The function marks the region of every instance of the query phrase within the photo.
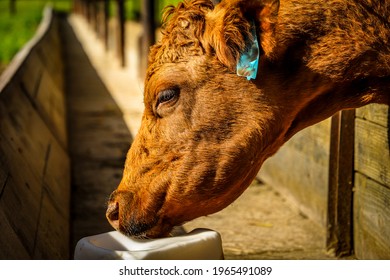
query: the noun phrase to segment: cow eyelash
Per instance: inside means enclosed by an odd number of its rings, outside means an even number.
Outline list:
[[[175,88],[171,88],[173,89],[162,90],[164,91],[159,92],[157,99],[156,109],[161,104],[167,103],[176,99],[178,99],[177,98],[179,94],[179,90]]]

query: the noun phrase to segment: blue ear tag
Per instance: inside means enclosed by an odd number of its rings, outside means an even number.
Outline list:
[[[252,31],[253,41],[245,47],[243,53],[241,53],[237,66],[237,75],[246,77],[248,80],[252,79],[256,79],[257,74],[258,70],[259,54],[259,47],[258,40],[256,34],[255,28],[253,26]]]

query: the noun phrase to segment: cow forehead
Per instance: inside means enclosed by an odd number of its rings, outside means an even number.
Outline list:
[[[205,15],[213,9],[213,5],[210,1],[206,0],[193,0],[189,1],[180,2],[177,7],[169,6],[165,9],[163,14],[162,31],[163,35],[175,35],[178,30],[180,35],[180,33],[187,33],[185,31],[203,28],[202,24],[205,20]]]
[[[194,56],[204,55],[206,51],[204,46],[202,44],[202,36],[204,32],[206,23],[206,15],[213,7],[212,1],[198,0],[180,2],[177,7],[170,6],[165,11],[163,17],[163,22],[162,37],[160,41],[152,47],[149,56],[149,63],[148,76],[152,75],[162,64],[169,63],[175,63],[189,60]]]

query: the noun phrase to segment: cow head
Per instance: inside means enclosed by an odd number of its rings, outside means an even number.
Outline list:
[[[144,91],[145,108],[140,129],[127,155],[123,177],[117,190],[113,192],[109,200],[107,217],[114,228],[130,236],[159,237],[168,235],[173,227],[195,218],[219,211],[234,201],[247,187],[255,177],[262,163],[296,132],[331,115],[335,112],[347,106],[355,107],[367,102],[370,98],[355,100],[344,94],[351,85],[310,69],[305,58],[308,51],[302,38],[293,37],[280,25],[279,0],[248,1],[244,0],[226,0],[214,7],[211,1],[201,0],[191,0],[166,9],[162,41],[151,49]],[[237,61],[254,39],[253,29],[259,42],[259,68],[256,80],[249,80],[236,74]]]

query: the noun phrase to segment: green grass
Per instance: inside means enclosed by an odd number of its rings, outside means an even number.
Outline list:
[[[49,1],[53,7],[56,11],[66,12],[70,12],[72,8],[72,4],[73,0],[52,0],[50,1]]]
[[[125,17],[127,20],[131,20],[136,21],[140,20],[141,14],[141,0],[125,0]],[[179,2],[183,0],[155,0],[156,19],[155,17],[155,19],[158,24],[161,22],[161,17],[163,8],[170,4],[177,5],[178,1]],[[116,10],[116,2],[111,0],[109,10],[110,8],[110,14],[111,16],[115,14]]]
[[[14,56],[33,36],[42,18],[44,6],[49,2],[50,2],[54,8],[65,11],[70,9],[70,0],[54,0],[50,1],[46,0],[16,0],[16,6],[15,13],[11,15],[10,6],[10,0],[0,0],[0,69],[5,67],[10,62]]]
[[[16,12],[11,15],[10,8],[10,0],[0,0],[0,72],[12,59],[17,52],[33,37],[42,18],[43,9],[47,3],[51,3],[55,10],[58,10],[68,12],[71,10],[72,0],[16,0]],[[139,20],[141,11],[141,0],[125,0],[126,20]],[[156,23],[160,24],[162,9],[169,4],[176,4],[182,0],[155,0],[156,12]],[[115,14],[116,5],[116,1],[110,0],[110,14]]]
[[[162,12],[163,8],[171,4],[175,6],[180,2],[182,2],[182,0],[163,0],[161,1],[156,1],[159,3],[156,5],[157,11],[158,21],[160,24],[161,20]]]
[[[9,1],[4,1],[4,0],[0,2],[0,38],[2,38],[0,41],[0,63],[7,64],[17,52],[33,35],[42,17],[42,10],[44,6],[44,1],[26,1],[16,0],[16,14],[10,14]]]

